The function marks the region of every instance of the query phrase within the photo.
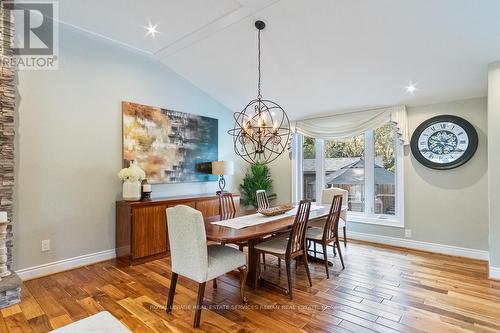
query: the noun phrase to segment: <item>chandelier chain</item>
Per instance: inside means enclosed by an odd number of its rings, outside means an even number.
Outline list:
[[[261,91],[261,30],[258,30],[258,93],[257,98],[260,99],[262,98]]]

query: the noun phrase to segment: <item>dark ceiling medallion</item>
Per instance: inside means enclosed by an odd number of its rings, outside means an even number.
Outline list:
[[[287,148],[291,134],[289,118],[284,110],[276,103],[270,100],[263,99],[261,93],[261,32],[265,27],[265,23],[261,21],[256,21],[255,26],[258,30],[258,83],[257,98],[249,102],[242,111],[234,113],[235,124],[233,129],[229,130],[228,133],[233,136],[234,149],[237,155],[249,163],[254,163],[258,162],[266,164],[272,162],[284,152]]]

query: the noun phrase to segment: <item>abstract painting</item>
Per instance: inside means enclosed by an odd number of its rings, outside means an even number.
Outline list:
[[[123,166],[129,166],[130,162],[135,160],[145,172],[149,183],[178,183],[216,181],[218,177],[207,173],[198,172],[200,164],[218,160],[218,119],[206,117],[128,102],[122,102],[123,122]]]

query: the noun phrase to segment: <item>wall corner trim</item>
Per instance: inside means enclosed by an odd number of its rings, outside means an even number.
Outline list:
[[[102,251],[70,258],[57,261],[40,265],[17,270],[16,272],[20,278],[24,281],[72,269],[91,264],[115,258],[115,249],[110,249],[108,250]]]
[[[355,232],[348,232],[348,238],[370,242],[383,244],[400,247],[442,254],[461,257],[482,260],[489,260],[489,252],[484,250],[473,249],[441,244],[419,241],[415,240],[392,237],[370,234]],[[500,277],[500,268],[498,268],[499,279]],[[491,266],[490,271],[491,273]]]
[[[489,266],[489,278],[491,279],[500,280],[500,267]]]

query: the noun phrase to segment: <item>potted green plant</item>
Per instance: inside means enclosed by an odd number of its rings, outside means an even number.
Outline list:
[[[250,165],[250,166],[246,173],[242,184],[240,184],[241,199],[241,203],[246,206],[250,206],[257,207],[256,194],[256,190],[266,190],[266,193],[269,200],[270,201],[276,198],[276,194],[271,193],[272,189],[272,183],[273,183],[268,166],[262,163],[255,163]]]

